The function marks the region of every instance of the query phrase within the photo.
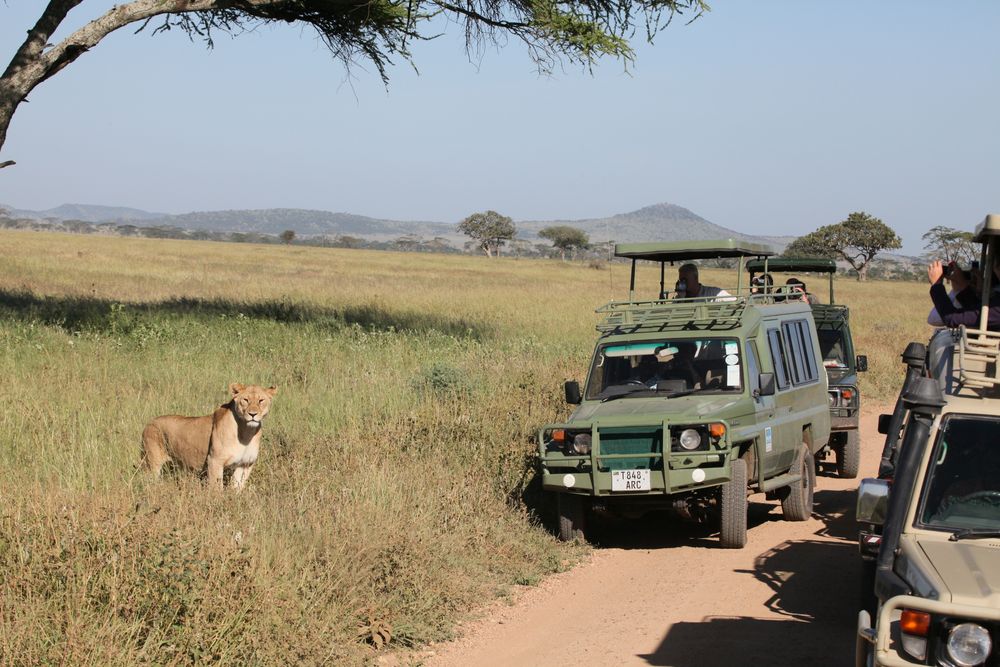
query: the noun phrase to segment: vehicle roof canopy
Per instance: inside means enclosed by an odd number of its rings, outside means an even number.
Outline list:
[[[835,260],[824,258],[792,257],[777,257],[767,261],[767,271],[798,273],[802,272],[823,273],[835,273],[837,269]],[[750,273],[759,273],[764,271],[764,260],[754,259],[747,262],[746,267]]]
[[[667,242],[652,242],[615,245],[615,256],[636,259],[641,259],[660,262],[670,262],[699,259],[738,257],[763,257],[775,255],[774,249],[768,245],[732,239],[720,240]]]
[[[988,214],[982,223],[977,226],[973,240],[974,242],[983,243],[992,238],[1000,237],[1000,214]]]

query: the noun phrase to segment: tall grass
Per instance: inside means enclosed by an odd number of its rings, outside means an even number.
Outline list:
[[[532,436],[539,424],[566,416],[562,380],[582,377],[594,339],[594,306],[627,293],[627,269],[616,264],[599,270],[578,264],[344,250],[1,232],[0,239],[0,398],[0,658],[6,664],[248,663],[357,664],[368,662],[384,645],[405,646],[448,637],[456,617],[485,600],[562,568],[579,556],[577,547],[558,544],[539,523]],[[141,426],[159,413],[206,414],[225,399],[225,388],[232,380],[280,387],[265,428],[262,454],[244,494],[214,494],[183,474],[154,484],[137,471]],[[857,346],[872,362],[862,387],[871,398],[891,400],[899,374],[898,354],[906,340],[925,338],[926,294],[922,286],[894,283],[838,283],[837,290],[852,308]],[[730,284],[730,273],[705,271],[705,283]],[[657,277],[651,269],[639,275],[652,294]]]

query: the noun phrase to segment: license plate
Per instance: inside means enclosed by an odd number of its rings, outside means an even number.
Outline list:
[[[649,491],[651,487],[650,484],[650,470],[620,470],[618,471],[612,471],[612,491]]]

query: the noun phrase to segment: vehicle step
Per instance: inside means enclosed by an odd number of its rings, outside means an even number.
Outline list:
[[[789,472],[770,479],[765,480],[759,485],[760,491],[767,492],[783,487],[788,486],[794,483],[801,481],[802,477],[801,473],[793,473]]]

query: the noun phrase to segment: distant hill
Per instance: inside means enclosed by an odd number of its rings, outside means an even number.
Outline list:
[[[33,211],[6,207],[14,218],[76,220],[94,223],[126,223],[142,227],[166,227],[214,232],[232,232],[277,235],[286,230],[294,230],[298,236],[353,236],[381,241],[394,240],[408,235],[426,239],[444,239],[459,248],[469,239],[457,231],[457,224],[428,221],[398,221],[330,211],[286,208],[195,212],[178,215],[168,215],[121,207],[66,204],[46,211]],[[715,224],[680,206],[668,203],[660,203],[629,212],[600,218],[515,221],[519,238],[531,242],[543,242],[537,235],[542,228],[554,225],[567,225],[583,229],[596,244],[606,242],[609,238],[618,242],[675,241],[731,238],[771,244],[779,251],[795,237],[763,238],[746,234]]]
[[[53,218],[59,220],[76,220],[93,223],[112,222],[116,223],[123,222],[151,221],[163,218],[166,214],[151,212],[133,208],[95,205],[64,204],[54,208],[41,211],[24,210],[1,204],[0,208],[8,211],[11,217],[18,218],[43,220]]]
[[[576,220],[518,221],[516,225],[522,237],[536,237],[539,230],[550,225],[566,225],[576,227],[587,232],[593,242],[606,242],[610,239],[620,242],[701,240],[730,238],[763,243],[770,242],[757,236],[745,234],[713,223],[683,207],[667,203],[660,203],[629,212],[602,218]]]

